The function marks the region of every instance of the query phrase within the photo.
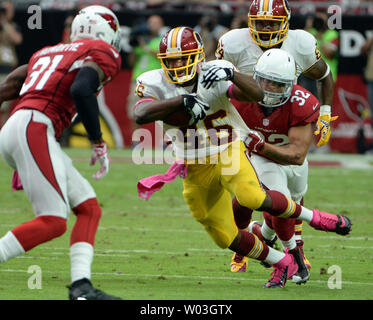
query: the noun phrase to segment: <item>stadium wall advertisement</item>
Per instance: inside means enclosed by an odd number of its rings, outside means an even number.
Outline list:
[[[347,153],[364,152],[365,147],[373,142],[373,132],[366,86],[363,74],[366,59],[360,55],[360,49],[367,37],[373,36],[373,16],[355,16],[345,15],[342,20],[342,29],[338,30],[340,37],[339,60],[339,72],[335,87],[333,106],[333,115],[339,115],[338,120],[334,121],[332,135],[329,145],[332,151]],[[126,103],[130,88],[131,70],[123,68],[117,78],[106,86],[99,97],[100,110],[105,124],[104,129],[104,136],[108,134],[109,146],[118,148],[132,146],[132,131],[131,122],[126,113]],[[16,21],[24,33],[24,42],[18,49],[20,63],[26,63],[33,52],[47,45],[58,43],[61,39],[63,24],[66,13],[58,11],[43,13],[43,28],[39,30],[28,30],[25,26],[27,14],[23,12],[18,12]],[[161,14],[167,26],[185,25],[196,26],[201,15],[183,12],[151,12],[121,12],[117,14],[121,24],[131,26],[141,17],[145,17],[154,14]],[[294,15],[291,20],[291,29],[304,28],[305,16]],[[233,17],[228,15],[221,15],[221,24],[228,25]],[[70,146],[85,146],[81,138],[75,141],[71,140]],[[154,124],[146,126],[151,132],[155,132]],[[153,146],[162,146],[161,141],[153,141]]]
[[[340,39],[339,62],[339,71],[337,80],[335,86],[333,105],[333,114],[340,116],[333,124],[332,135],[330,141],[330,148],[334,151],[346,153],[364,153],[368,145],[372,143],[373,139],[373,122],[370,116],[370,108],[364,76],[363,77],[366,59],[360,55],[360,49],[367,38],[373,36],[373,17],[363,17],[345,16],[342,23],[343,29],[339,30]]]

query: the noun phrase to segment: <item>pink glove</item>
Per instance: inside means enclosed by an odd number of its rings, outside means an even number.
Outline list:
[[[249,152],[250,155],[252,151],[253,152],[257,153],[259,152],[263,149],[265,142],[262,137],[258,133],[254,131],[250,131],[250,132],[244,141],[244,143]]]
[[[107,144],[104,142],[100,142],[102,143],[92,145],[93,149],[92,157],[91,158],[90,165],[92,166],[97,162],[95,161],[99,161],[100,165],[101,165],[100,170],[93,175],[93,178],[97,180],[103,178],[109,171],[109,167],[110,159],[107,152]]]

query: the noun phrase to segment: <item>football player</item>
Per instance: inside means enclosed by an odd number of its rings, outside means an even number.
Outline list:
[[[269,49],[259,59],[255,67],[254,78],[264,92],[264,99],[258,103],[237,105],[237,109],[248,127],[258,132],[265,142],[262,149],[256,153],[252,153],[250,159],[259,176],[262,183],[271,190],[280,191],[300,205],[307,190],[308,166],[306,156],[313,138],[312,125],[317,121],[320,103],[310,92],[298,85],[293,85],[295,70],[294,58],[287,52],[281,49]],[[259,234],[267,244],[272,243],[276,233],[285,248],[294,255],[299,267],[298,274],[292,278],[296,283],[305,283],[309,278],[309,273],[301,246],[297,246],[294,231],[295,219],[283,219],[264,213],[265,221],[261,229],[257,222],[251,222],[249,229]],[[232,260],[231,271],[244,271],[248,259],[236,254]],[[245,221],[243,217],[239,215],[234,217],[240,227],[246,227],[250,218]]]
[[[254,79],[236,71],[230,61],[216,60],[204,64],[204,49],[200,35],[189,27],[177,27],[169,31],[161,40],[159,57],[163,68],[147,72],[138,77],[138,94],[141,99],[136,103],[134,112],[137,122],[141,124],[161,120],[166,123],[173,113],[183,110],[191,115],[189,124],[183,127],[162,123],[175,148],[176,157],[183,160],[187,169],[187,174],[183,182],[183,196],[194,218],[201,223],[214,242],[221,248],[228,248],[241,255],[266,262],[274,267],[272,278],[265,284],[266,288],[283,287],[287,279],[293,276],[299,270],[293,255],[275,250],[264,243],[254,234],[244,230],[239,230],[234,221],[231,194],[235,195],[239,204],[250,209],[265,211],[274,216],[285,218],[298,218],[306,221],[316,229],[335,232],[339,234],[348,234],[351,229],[351,221],[346,217],[304,208],[278,191],[264,191],[246,153],[246,148],[241,139],[245,140],[249,150],[254,151],[263,144],[263,140],[246,126],[235,107],[230,103],[230,98],[248,102],[263,100],[263,93]]]
[[[322,104],[319,109],[319,115],[316,125],[315,135],[321,135],[317,144],[319,147],[325,145],[329,140],[331,132],[331,127],[330,123],[339,117],[331,117],[331,107],[334,91],[334,84],[330,68],[322,58],[318,48],[316,39],[309,32],[302,30],[293,30],[289,29],[289,22],[291,15],[290,7],[287,0],[253,0],[248,13],[248,28],[235,29],[228,32],[220,38],[216,52],[217,59],[224,59],[229,61],[241,72],[252,76],[258,58],[267,50],[273,48],[280,48],[290,53],[294,58],[296,62],[296,74],[298,78],[302,74],[312,79],[318,80],[321,85],[321,95],[320,100]],[[302,225],[301,221],[297,221],[295,226],[297,235],[301,242]]]
[[[74,18],[71,29],[71,43],[63,43],[43,48],[32,55],[28,64],[15,70],[0,87],[0,102],[20,96],[19,100],[11,116],[2,129],[0,135],[0,150],[4,159],[18,174],[25,192],[37,217],[12,229],[0,239],[0,262],[4,262],[65,233],[70,207],[76,216],[76,221],[70,237],[71,283],[69,294],[70,299],[104,300],[119,299],[94,288],[91,283],[91,265],[93,258],[95,236],[101,215],[101,209],[92,186],[74,167],[71,160],[63,151],[57,141],[77,114],[85,127],[93,149],[90,164],[100,163],[100,170],[94,174],[94,179],[101,179],[109,172],[109,160],[107,146],[102,137],[99,120],[99,112],[96,93],[119,72],[121,64],[121,58],[118,51],[120,38],[118,19],[111,10],[101,6],[90,6],[81,10]]]
[[[321,57],[321,55],[317,47],[317,42],[313,35],[306,31],[302,30],[293,30],[289,29],[289,21],[291,14],[290,8],[287,0],[253,0],[248,15],[248,28],[236,29],[230,31],[221,37],[216,52],[216,58],[230,61],[240,72],[253,75],[254,67],[256,62],[263,52],[271,48],[280,48],[290,53],[295,59],[297,66],[296,73],[297,77],[302,74],[310,78],[320,82],[322,90],[320,111],[315,133],[316,135],[321,134],[317,146],[325,145],[329,140],[331,131],[330,122],[338,118],[331,116],[331,106],[333,98],[334,85],[330,68]]]

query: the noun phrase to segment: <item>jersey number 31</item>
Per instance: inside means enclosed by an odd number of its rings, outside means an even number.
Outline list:
[[[30,81],[24,83],[19,94],[20,95],[25,93],[38,81],[35,87],[35,90],[41,90],[51,75],[55,70],[63,58],[63,55],[56,55],[53,59],[49,56],[45,56],[38,59],[36,63],[33,65],[32,70],[36,70],[29,75]],[[40,76],[45,70],[45,73],[40,78]]]

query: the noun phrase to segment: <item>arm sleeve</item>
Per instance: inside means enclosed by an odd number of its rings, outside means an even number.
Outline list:
[[[90,67],[83,67],[77,74],[70,89],[70,93],[74,101],[77,112],[87,132],[88,136],[91,141],[100,140],[102,136],[99,120],[99,109],[96,95],[97,89],[100,84],[99,77],[97,71]]]

